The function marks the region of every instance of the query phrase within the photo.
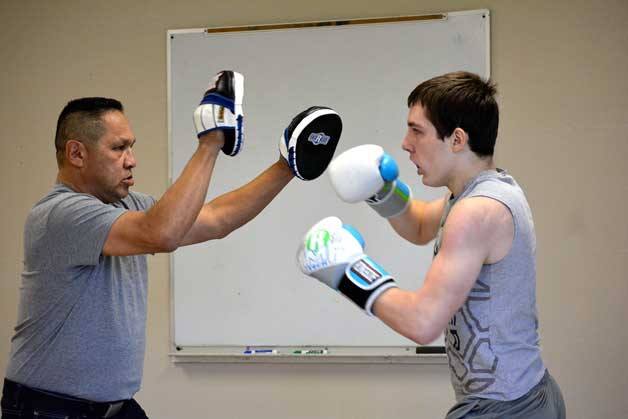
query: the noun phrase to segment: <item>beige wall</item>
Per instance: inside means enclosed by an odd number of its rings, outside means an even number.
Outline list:
[[[499,85],[502,117],[497,153],[498,165],[509,169],[525,187],[535,215],[538,238],[538,295],[544,359],[563,388],[570,418],[628,418],[628,363],[622,354],[628,342],[628,330],[624,324],[628,316],[628,225],[626,218],[628,132],[628,3],[624,1],[441,1],[391,0],[379,2],[321,0],[317,2],[279,1],[111,1],[106,2],[1,0],[0,5],[0,144],[2,191],[0,256],[0,370],[4,370],[15,320],[22,255],[22,226],[28,209],[52,184],[56,171],[53,154],[53,129],[60,109],[69,98],[91,95],[118,96],[125,103],[138,139],[137,189],[159,196],[167,188],[166,65],[166,29],[401,15],[483,8],[492,10],[492,75]],[[169,359],[169,291],[168,256],[150,257],[148,345],[143,388],[137,396],[153,418],[420,418],[441,417],[453,400],[445,366],[356,365],[338,366],[292,365],[173,365]]]

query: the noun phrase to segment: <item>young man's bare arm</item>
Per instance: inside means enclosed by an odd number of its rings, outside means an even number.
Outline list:
[[[431,201],[412,200],[407,210],[399,216],[388,219],[394,230],[402,237],[412,243],[419,245],[423,245],[428,243],[436,237],[445,205],[446,198],[443,198]]]
[[[441,246],[426,276],[423,286],[415,291],[406,291],[396,288],[389,290],[376,300],[374,307],[375,314],[385,323],[399,333],[420,344],[426,344],[437,338],[453,315],[463,304],[476,281],[483,264],[494,263],[502,259],[510,249],[514,234],[512,217],[508,209],[497,201],[483,197],[462,200],[452,209],[444,228]]]

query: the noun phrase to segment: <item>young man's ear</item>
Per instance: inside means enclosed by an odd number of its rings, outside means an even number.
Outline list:
[[[458,127],[453,130],[451,137],[452,151],[457,152],[462,151],[468,143],[469,137],[467,132]]]
[[[85,145],[81,142],[77,140],[68,140],[65,145],[65,157],[67,162],[72,165],[76,167],[82,168],[84,165],[87,152]]]

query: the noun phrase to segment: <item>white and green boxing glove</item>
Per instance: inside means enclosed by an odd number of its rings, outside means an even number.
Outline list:
[[[410,204],[412,197],[411,191],[407,185],[398,178],[399,172],[397,164],[391,156],[384,152],[383,148],[377,145],[365,144],[347,150],[334,159],[329,166],[329,173],[332,185],[339,197],[346,202],[351,203],[366,201],[368,205],[385,218],[395,217],[406,211]]]
[[[376,300],[387,290],[397,286],[395,280],[380,266],[364,253],[364,240],[358,231],[352,227],[344,224],[338,217],[327,217],[314,225],[305,235],[300,245],[297,255],[298,264],[303,273],[317,279],[331,288],[339,292],[356,304],[368,314],[373,315],[372,307]]]

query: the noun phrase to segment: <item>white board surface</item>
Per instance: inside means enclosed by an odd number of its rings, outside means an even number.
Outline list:
[[[233,158],[221,155],[216,165],[207,200],[238,187],[253,178],[278,158],[277,139],[295,114],[312,105],[330,106],[343,118],[343,133],[335,155],[362,143],[381,144],[399,162],[401,175],[418,198],[431,199],[445,195],[445,189],[426,189],[400,146],[406,129],[407,96],[420,81],[449,71],[465,70],[489,77],[489,11],[480,10],[445,14],[447,18],[436,20],[210,33],[202,29],[168,31],[169,126],[171,179],[176,179],[197,145],[191,116],[214,73],[228,68],[245,75],[244,115],[245,139],[244,152]],[[178,347],[317,346],[354,348],[358,357],[362,348],[380,347],[382,356],[391,348],[413,346],[412,342],[391,331],[377,319],[368,317],[342,296],[300,273],[294,258],[298,244],[306,230],[324,216],[335,215],[355,227],[365,236],[367,253],[396,277],[401,288],[416,289],[421,285],[432,258],[432,246],[416,247],[399,238],[388,224],[364,204],[344,204],[332,190],[327,173],[310,183],[294,179],[258,217],[224,239],[179,249],[172,255],[173,319],[173,344]],[[442,337],[434,344],[443,345]]]

